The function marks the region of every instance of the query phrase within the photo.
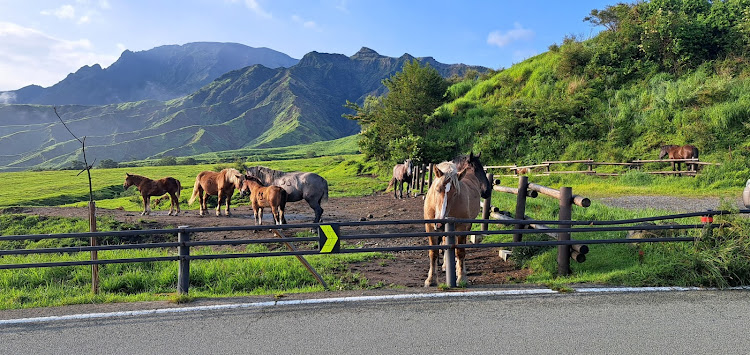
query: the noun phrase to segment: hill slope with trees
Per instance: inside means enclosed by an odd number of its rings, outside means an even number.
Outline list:
[[[407,132],[420,140],[409,151],[398,156],[370,156],[388,163],[398,162],[405,155],[435,161],[473,150],[482,152],[487,162],[520,164],[562,159],[594,159],[602,161],[625,161],[633,159],[655,159],[662,144],[693,144],[700,149],[702,158],[724,163],[727,171],[736,171],[737,181],[747,179],[750,153],[750,42],[750,1],[661,0],[631,4],[619,4],[593,11],[585,20],[606,29],[593,38],[584,41],[572,36],[550,46],[549,51],[480,80],[465,80],[449,86],[443,104],[421,119],[429,130]],[[357,116],[378,116],[361,106]]]

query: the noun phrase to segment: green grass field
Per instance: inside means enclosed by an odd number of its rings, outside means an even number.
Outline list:
[[[730,216],[716,219],[724,228],[714,230],[710,236],[698,230],[687,234],[701,238],[695,243],[681,243],[592,245],[585,264],[571,262],[572,276],[556,276],[556,248],[518,248],[514,256],[520,265],[533,271],[526,281],[560,288],[579,283],[643,286],[668,285],[721,287],[750,284],[750,228],[746,218]],[[103,266],[101,273],[102,293],[93,296],[90,291],[90,267],[44,268],[0,271],[0,309],[98,302],[114,302],[171,299],[176,288],[176,268],[174,263],[154,262]],[[622,195],[659,195],[738,198],[743,187],[723,182],[710,172],[699,178],[652,177],[642,173],[634,173],[616,178],[573,176],[531,177],[531,182],[551,187],[572,186],[574,193],[592,198],[592,206],[586,209],[573,207],[573,220],[614,220],[670,214],[658,209],[628,210],[609,207],[597,202],[597,198]],[[191,265],[191,289],[189,297],[223,297],[256,294],[275,294],[323,290],[293,257],[197,261]],[[0,193],[1,206],[58,205],[84,205],[88,199],[87,178],[72,171],[0,173],[5,188]],[[314,171],[329,180],[331,196],[363,196],[386,188],[388,174],[380,174],[358,154],[341,156],[262,162],[264,166],[289,171]],[[95,169],[91,171],[98,208],[120,208],[136,211],[141,208],[138,195],[131,189],[123,193],[122,186],[125,172],[157,177],[170,175],[183,181],[182,201],[188,198],[194,176],[202,170],[215,170],[232,164],[222,166],[212,165]],[[0,235],[40,233],[82,232],[88,229],[87,221],[3,213],[0,217]],[[317,256],[308,258],[334,289],[359,289],[368,287],[362,276],[345,272],[347,263],[386,256],[371,253]],[[538,219],[553,220],[557,218],[558,202],[552,198],[540,197],[526,201],[528,214]],[[16,263],[86,259],[87,253],[67,255],[1,256],[0,263]],[[44,240],[30,243],[0,242],[0,249],[35,248],[78,245],[85,242],[69,240]],[[100,253],[101,257],[144,257],[171,254],[171,250],[137,250]],[[106,217],[98,221],[99,230],[138,229]],[[494,192],[491,203],[496,206],[515,206],[515,195]],[[573,234],[574,239],[624,238],[624,232]],[[485,242],[508,241],[510,236],[486,237]],[[516,178],[501,178],[502,185],[515,186]],[[532,240],[540,235],[526,235],[524,240]],[[259,246],[248,246],[247,251],[258,251]],[[197,253],[214,253],[218,251],[205,249]],[[35,180],[34,186],[23,182]],[[694,221],[676,221],[682,223],[698,223]]]

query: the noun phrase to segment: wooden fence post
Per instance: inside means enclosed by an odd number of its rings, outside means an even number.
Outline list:
[[[91,264],[92,276],[92,294],[98,294],[99,288],[99,264]],[[88,208],[89,206],[89,212],[90,232],[97,232],[96,217],[96,212],[95,201],[89,201]],[[90,237],[90,246],[98,246],[98,237]],[[98,260],[98,251],[92,249],[91,254],[91,260]]]
[[[517,201],[515,213],[515,219],[519,220],[523,220],[525,215],[525,207],[528,188],[528,176],[520,176],[519,181],[517,197]],[[522,234],[517,233],[513,235],[513,242],[522,242]],[[526,225],[520,224],[516,224],[515,227],[517,229],[524,229]]]
[[[572,187],[561,187],[560,191],[559,208],[560,206],[559,217],[559,221],[562,222],[571,220],[572,212]],[[558,245],[558,253],[557,257],[558,269],[558,276],[565,276],[570,274],[570,245]],[[570,240],[570,233],[558,233],[558,241],[566,241]],[[570,226],[569,224],[560,223],[558,228],[566,228]]]
[[[490,218],[491,196],[490,194],[490,197],[486,199],[483,200],[482,209],[482,219],[487,220]],[[491,173],[487,173],[486,175],[488,180],[490,184],[493,184],[494,175]],[[482,232],[483,231],[488,231],[488,223],[483,223],[481,227]]]
[[[189,290],[189,275],[190,261],[188,258],[190,254],[189,248],[190,247],[184,244],[190,241],[189,231],[180,231],[178,234],[178,243],[180,243],[178,250],[179,259],[178,274],[178,279],[177,290],[179,294],[187,294]],[[184,229],[190,226],[178,226],[179,229]]]

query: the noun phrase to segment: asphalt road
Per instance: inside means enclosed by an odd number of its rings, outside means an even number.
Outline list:
[[[487,354],[693,354],[747,354],[750,348],[750,339],[747,335],[750,322],[750,290],[725,290],[720,291],[645,292],[627,293],[585,293],[401,299],[290,305],[269,305],[245,308],[76,320],[45,321],[36,323],[0,325],[0,354],[397,354],[431,354],[439,352]]]

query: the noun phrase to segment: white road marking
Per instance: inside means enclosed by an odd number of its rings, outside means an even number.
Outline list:
[[[518,289],[516,290],[462,291],[373,296],[359,296],[313,299],[273,301],[189,307],[170,308],[103,313],[73,314],[69,315],[25,318],[0,320],[0,326],[7,325],[29,324],[62,321],[142,316],[149,315],[194,312],[280,306],[358,302],[415,299],[430,299],[452,297],[512,296],[521,295],[528,295],[561,294],[561,292],[549,289]],[[613,287],[609,288],[601,287],[583,288],[573,288],[573,293],[609,293],[632,292],[676,292],[710,290],[719,290],[714,288],[684,287]],[[728,290],[750,290],[750,287],[733,287]]]

